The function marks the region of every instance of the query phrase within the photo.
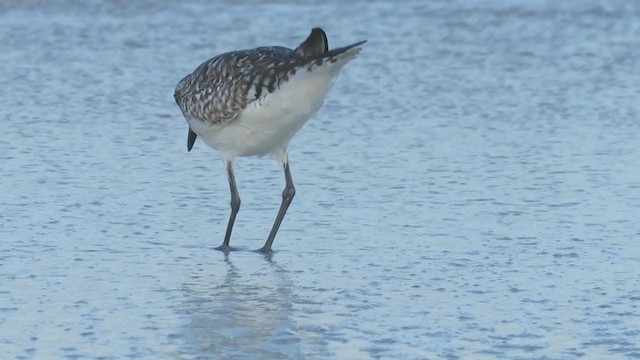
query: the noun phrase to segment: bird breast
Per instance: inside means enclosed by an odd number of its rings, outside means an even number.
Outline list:
[[[310,71],[305,68],[300,69],[272,93],[267,93],[258,100],[253,102],[240,112],[238,117],[223,127],[215,130],[210,128],[209,136],[205,135],[203,139],[208,145],[223,153],[225,157],[246,156],[260,156],[278,152],[285,147],[296,132],[320,109],[340,70],[337,66],[327,66],[326,70],[320,67]],[[207,132],[207,128],[200,131]],[[195,129],[197,133],[201,129]]]

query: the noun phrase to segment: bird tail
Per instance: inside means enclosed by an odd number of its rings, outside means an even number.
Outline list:
[[[355,58],[362,49],[361,45],[367,41],[362,41],[347,46],[333,49],[320,54],[314,55],[310,57],[303,58],[298,66],[302,68],[306,68],[308,71],[312,71],[317,68],[322,68],[337,74],[337,73],[346,63]]]
[[[368,41],[364,40],[347,46],[333,49],[322,54],[318,58],[326,59],[331,62],[334,62],[333,59],[341,59],[346,58],[349,60],[355,58],[362,49],[361,45]]]

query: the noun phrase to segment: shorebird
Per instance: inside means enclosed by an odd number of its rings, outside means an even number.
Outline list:
[[[262,47],[225,53],[205,61],[176,85],[174,97],[188,124],[187,150],[191,151],[197,137],[220,153],[226,166],[231,195],[231,211],[223,243],[217,249],[225,252],[231,250],[229,245],[234,223],[241,204],[234,173],[235,157],[273,155],[283,167],[286,182],[279,211],[265,244],[258,252],[271,252],[273,241],[295,193],[288,160],[288,144],[297,131],[321,108],[327,95],[343,66],[357,56],[366,40],[330,50],[325,32],[319,28],[314,28],[306,39],[295,50],[280,46]]]

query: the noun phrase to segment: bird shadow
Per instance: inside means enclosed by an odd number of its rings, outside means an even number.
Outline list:
[[[216,261],[209,265],[204,264],[183,284],[184,300],[178,312],[184,317],[185,323],[180,335],[187,353],[198,358],[234,359],[241,358],[264,358],[295,359],[304,358],[301,345],[304,340],[296,332],[296,325],[292,312],[294,301],[294,286],[285,269],[274,259],[272,253],[261,254],[264,261],[256,261],[255,251],[236,248],[231,257],[231,252],[223,252],[224,262]]]

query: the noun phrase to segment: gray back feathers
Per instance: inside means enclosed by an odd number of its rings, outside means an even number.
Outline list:
[[[329,50],[326,35],[322,29],[314,28],[308,38],[294,50],[279,46],[266,47],[230,52],[217,56],[204,62],[177,84],[174,95],[176,101],[188,121],[200,121],[215,126],[223,126],[237,117],[240,112],[252,102],[262,98],[275,91],[286,81],[298,71],[311,71],[327,62],[334,63],[342,56],[354,57],[358,50],[347,52],[365,42],[360,42],[346,47]],[[195,133],[189,138],[189,147],[193,146],[195,139]]]

